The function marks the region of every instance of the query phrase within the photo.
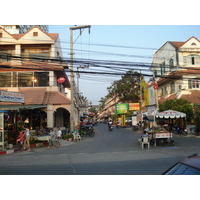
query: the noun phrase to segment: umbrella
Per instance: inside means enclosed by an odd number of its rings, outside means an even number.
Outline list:
[[[156,114],[156,118],[182,118],[186,117],[186,114],[182,112],[172,110],[168,110],[166,111],[160,112]]]

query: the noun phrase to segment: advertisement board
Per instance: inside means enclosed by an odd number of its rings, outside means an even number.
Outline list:
[[[11,92],[7,91],[0,91],[0,102],[9,102],[20,103],[24,103],[24,93]]]
[[[132,111],[136,110],[140,110],[140,104],[138,103],[129,103],[129,110]]]
[[[121,104],[116,104],[116,114],[124,114],[128,112],[129,110],[129,104],[128,103],[125,103]]]

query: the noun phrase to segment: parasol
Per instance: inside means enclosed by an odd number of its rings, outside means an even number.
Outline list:
[[[160,112],[156,114],[156,118],[182,118],[186,117],[186,114],[182,112],[172,110],[168,110],[166,111]]]

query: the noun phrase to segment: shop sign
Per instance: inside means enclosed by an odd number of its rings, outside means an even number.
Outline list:
[[[7,91],[0,91],[0,102],[9,102],[20,103],[24,103],[24,93],[11,92]]]
[[[138,103],[129,103],[129,110],[131,111],[140,110],[140,104]]]
[[[128,112],[129,110],[129,104],[127,103],[123,103],[125,104],[116,104],[116,114],[124,114]]]

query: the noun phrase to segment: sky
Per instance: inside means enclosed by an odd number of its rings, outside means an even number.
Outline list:
[[[156,50],[160,48],[166,41],[185,41],[194,36],[200,39],[199,12],[197,4],[198,0],[191,0],[189,5],[178,0],[176,1],[169,0],[163,3],[153,0],[135,1],[125,0],[121,2],[111,0],[109,1],[101,0],[103,1],[81,1],[77,0],[68,2],[64,6],[63,1],[58,0],[52,4],[36,0],[31,6],[31,10],[37,11],[34,15],[30,14],[29,4],[21,13],[16,9],[23,1],[20,0],[13,3],[11,8],[5,1],[4,7],[9,6],[9,12],[12,13],[12,17],[5,17],[2,24],[36,24],[49,25],[49,33],[59,33],[62,49],[64,59],[69,60],[69,50],[70,34],[69,27],[84,25],[91,25],[90,35],[86,29],[79,38],[79,30],[73,31],[74,47],[74,59],[84,60],[87,59],[93,62],[100,61],[103,67],[104,63],[118,61],[118,67],[124,64],[132,66],[135,62],[146,63],[150,64]],[[79,87],[81,94],[94,104],[99,104],[100,97],[105,97],[108,93],[107,88],[111,85],[114,80],[119,80],[121,76],[98,75],[81,73],[79,81]],[[102,69],[89,65],[89,68],[79,69],[81,71],[99,71]],[[3,9],[1,12],[3,16],[7,16],[7,9]],[[105,71],[114,72],[111,68],[101,68]],[[78,65],[73,67],[75,71],[79,66]],[[147,74],[147,71],[142,72]]]
[[[101,70],[112,72],[116,72],[120,70],[111,71],[113,66],[109,64],[109,70],[102,67],[109,62],[118,61],[119,67],[123,70],[123,64],[128,62],[128,65],[134,65],[134,63],[144,63],[150,65],[152,61],[154,53],[164,44],[168,41],[185,41],[194,36],[200,39],[200,25],[91,25],[90,32],[89,34],[88,28],[84,30],[80,37],[80,30],[73,31],[74,51],[74,59],[88,60],[92,62],[96,61],[101,62],[100,66],[102,66]],[[83,96],[87,97],[88,101],[91,101],[93,105],[98,105],[101,97],[105,97],[108,93],[107,87],[111,85],[114,80],[118,80],[122,77],[119,75],[105,75],[99,74],[97,75],[81,73],[78,81],[79,83],[79,89]],[[64,59],[69,60],[70,34],[69,28],[75,25],[49,25],[49,33],[59,33],[63,55]],[[88,71],[96,71],[101,69],[92,66],[92,64],[88,68],[78,70],[85,72]],[[150,73],[142,69],[132,68],[136,71],[141,69],[143,74]],[[79,65],[74,65],[74,70],[81,66]],[[75,77],[76,83],[77,81],[77,77]]]

